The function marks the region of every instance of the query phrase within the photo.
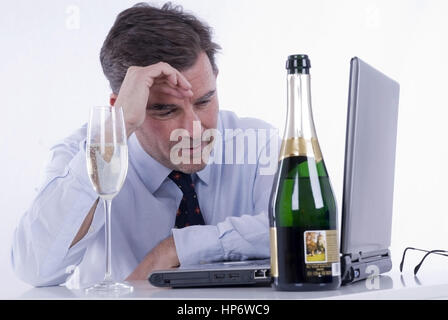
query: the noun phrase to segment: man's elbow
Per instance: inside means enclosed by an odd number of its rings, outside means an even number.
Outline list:
[[[11,251],[11,262],[12,268],[17,277],[24,282],[35,287],[41,287],[56,286],[64,283],[66,280],[69,274],[62,274],[55,272],[42,272],[45,268],[39,265],[34,261],[30,261],[33,259],[27,259],[28,261],[22,258],[15,252],[13,247]]]

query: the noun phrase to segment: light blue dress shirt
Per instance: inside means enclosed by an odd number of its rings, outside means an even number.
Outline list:
[[[260,169],[267,161],[259,161],[271,152],[270,141],[279,140],[275,130],[265,122],[249,118],[239,118],[232,112],[220,111],[217,128],[222,134],[222,153],[213,150],[214,160],[203,169],[192,176],[199,203],[206,225],[174,229],[176,212],[182,197],[182,192],[167,176],[172,171],[156,161],[144,151],[134,133],[128,140],[129,152],[129,168],[125,182],[120,192],[114,199],[112,205],[112,270],[114,279],[124,280],[158,243],[172,234],[181,265],[224,260],[238,260],[269,257],[268,203],[275,171],[268,174],[260,174]],[[22,280],[35,286],[57,285],[66,282],[76,269],[79,282],[87,284],[101,281],[105,272],[104,207],[100,200],[89,231],[83,239],[70,248],[72,242],[87,214],[98,197],[88,178],[85,153],[86,125],[72,135],[51,148],[51,157],[45,171],[45,179],[29,209],[22,218],[14,234],[11,258],[15,272]],[[234,145],[238,135],[230,136],[224,134],[224,129],[241,129],[243,135],[246,129],[269,130],[266,141],[258,141],[255,163],[227,164],[225,158],[230,146]],[[276,143],[274,153],[279,152]],[[278,159],[271,154],[270,159]],[[216,162],[218,156],[223,159]]]

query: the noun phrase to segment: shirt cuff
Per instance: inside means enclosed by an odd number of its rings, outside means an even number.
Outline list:
[[[192,226],[179,229],[172,229],[173,236],[178,257],[181,265],[188,265],[204,263],[223,260],[224,255],[224,251],[219,238],[219,232],[217,226],[205,225],[199,226]]]

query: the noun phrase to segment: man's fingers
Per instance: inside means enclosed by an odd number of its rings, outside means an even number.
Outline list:
[[[173,75],[176,77],[170,78],[174,80],[171,83],[182,88],[187,89],[191,89],[192,87],[191,85],[185,77],[176,69],[165,63],[162,63],[162,69],[164,73],[165,74],[169,76]]]
[[[177,90],[167,86],[160,88],[160,92],[164,92],[162,93],[173,96],[177,98],[182,99],[183,97],[183,95]]]
[[[184,99],[193,96],[193,94],[191,90],[179,89],[181,88],[176,89],[166,85],[164,86],[160,86],[158,90],[163,93],[169,95],[173,96],[180,99]]]
[[[188,81],[180,72],[173,68],[170,71],[174,72],[169,74],[168,73],[167,77],[170,83],[175,86],[178,87],[185,89],[187,89],[187,90],[192,88],[191,84]]]
[[[188,80],[179,72],[178,73],[179,77],[178,78],[178,85],[182,88],[187,89],[191,89],[192,87]]]
[[[192,90],[190,89],[185,89],[179,88],[178,91],[180,91],[184,97],[188,97],[189,98],[193,96],[194,95]]]
[[[168,75],[167,76],[168,81],[172,84],[172,85],[177,86],[178,84],[177,74],[175,73],[176,72],[172,73]]]
[[[149,75],[155,80],[159,78],[162,78],[166,77],[173,86],[178,86],[185,89],[191,89],[192,87],[186,78],[177,70],[166,63],[161,62],[154,66],[150,66],[148,70],[149,70]]]
[[[174,89],[179,88],[178,86],[174,85],[173,85],[172,81],[170,81],[165,77],[160,77],[154,80],[154,85],[160,86],[164,85],[169,86]]]
[[[155,80],[153,88],[158,88],[158,89],[163,87],[166,86],[171,88],[177,91],[180,91],[184,97],[189,97],[193,96],[193,93],[191,89],[185,89],[181,87],[177,86],[174,86],[171,81],[169,81],[165,78],[159,78]]]

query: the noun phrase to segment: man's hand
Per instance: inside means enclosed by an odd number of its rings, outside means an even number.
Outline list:
[[[164,240],[156,246],[153,250],[149,252],[143,260],[129,276],[126,280],[147,280],[148,276],[152,271],[157,270],[168,269],[178,267],[180,262],[179,262],[175,246],[173,237],[171,236]]]
[[[150,89],[154,86],[159,86],[161,92],[182,99],[189,98],[193,96],[191,89],[191,85],[185,77],[180,72],[164,62],[161,62],[156,64],[145,67],[130,67],[127,71],[126,75],[121,86],[120,91],[114,105],[119,106],[123,108],[124,118],[128,137],[137,129],[142,125],[145,119],[147,105],[150,94]]]

